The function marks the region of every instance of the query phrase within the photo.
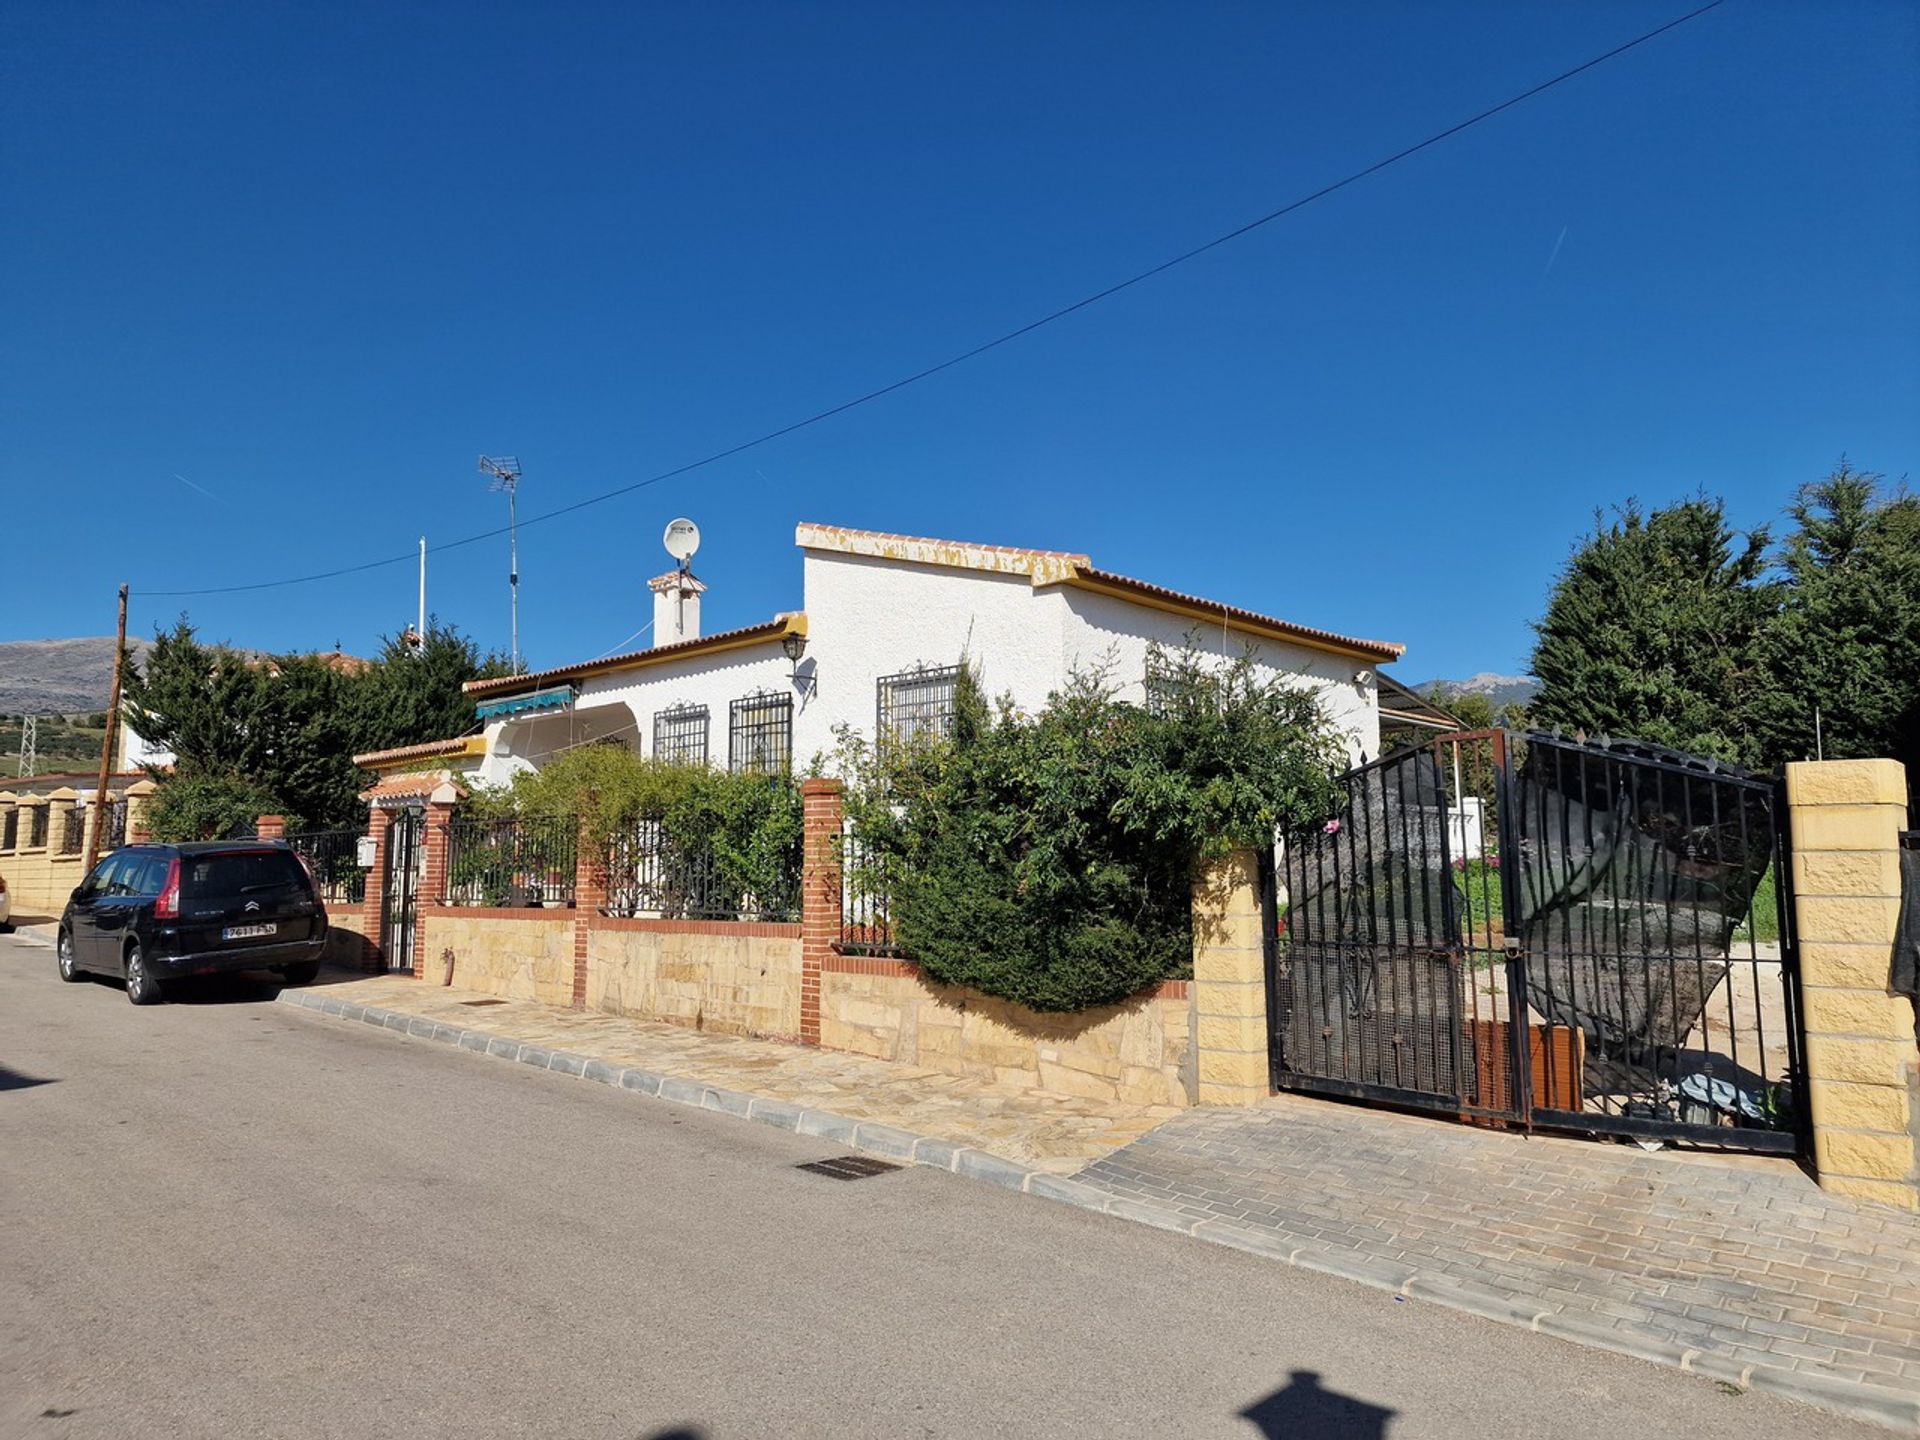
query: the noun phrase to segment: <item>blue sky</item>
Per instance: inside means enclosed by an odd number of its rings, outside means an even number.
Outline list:
[[[102,633],[126,579],[138,632],[186,610],[207,635],[261,648],[373,647],[413,614],[412,566],[286,589],[181,599],[153,595],[325,570],[475,533],[505,519],[474,467],[482,451],[521,457],[523,514],[566,504],[736,443],[937,361],[1262,213],[1689,9],[1689,5],[617,5],[87,4],[11,0],[0,16],[0,517],[16,540],[0,639]],[[795,520],[1091,552],[1098,565],[1340,631],[1405,641],[1401,678],[1523,668],[1546,587],[1597,505],[1721,492],[1743,524],[1763,522],[1839,457],[1899,476],[1920,452],[1920,89],[1920,10],[1895,0],[1817,6],[1741,0],[1309,209],[983,359],[753,453],[521,533],[522,647],[540,665],[615,648],[646,621],[664,522],[685,513],[703,526],[708,629],[759,620],[801,598]],[[430,605],[493,647],[507,644],[504,538],[435,558]],[[85,558],[104,520],[111,558]]]

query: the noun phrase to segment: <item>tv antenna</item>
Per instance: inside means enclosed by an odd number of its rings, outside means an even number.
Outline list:
[[[479,460],[479,472],[491,477],[489,492],[504,492],[508,495],[509,510],[510,556],[511,658],[512,674],[521,673],[518,637],[517,499],[517,490],[521,477],[521,467],[517,457],[506,456],[492,457],[482,455]]]

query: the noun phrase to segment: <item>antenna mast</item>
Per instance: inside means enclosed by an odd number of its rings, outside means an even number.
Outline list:
[[[424,648],[426,635],[427,539],[423,536],[419,540],[419,591],[418,600],[417,647]]]
[[[518,633],[517,500],[517,490],[521,475],[521,468],[516,456],[489,457],[482,455],[479,461],[479,471],[491,477],[489,492],[506,492],[509,501],[511,637],[511,663],[514,675],[521,673]]]
[[[23,715],[22,734],[18,773],[22,778],[37,772],[37,715]]]

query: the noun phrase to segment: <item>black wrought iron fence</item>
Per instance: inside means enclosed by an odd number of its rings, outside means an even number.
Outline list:
[[[447,825],[445,891],[442,902],[451,906],[570,907],[575,903],[575,877],[579,829],[574,819],[457,817]]]
[[[674,835],[659,818],[646,818],[615,835],[608,846],[606,914],[618,917],[735,920],[790,924],[799,919],[799,870],[797,854],[789,864],[754,865],[729,855],[711,841],[688,840]]]
[[[126,841],[129,802],[125,797],[109,800],[105,808],[103,820],[103,836],[100,848],[101,853],[107,853],[124,845]]]
[[[315,880],[322,902],[327,904],[356,905],[364,903],[367,872],[359,864],[359,842],[364,832],[359,830],[331,830],[306,832],[286,835],[285,840],[306,862]]]
[[[901,957],[905,954],[893,935],[891,906],[892,884],[888,857],[850,830],[838,837],[842,895],[841,950],[849,954]]]
[[[30,813],[28,848],[45,848],[48,844],[50,817],[50,805],[38,805],[31,808]]]
[[[19,813],[16,809],[9,809],[0,821],[0,851],[11,851],[17,848],[19,829],[18,825]]]
[[[76,802],[67,811],[61,851],[63,855],[79,854],[84,850],[85,827],[87,815],[86,807]]]

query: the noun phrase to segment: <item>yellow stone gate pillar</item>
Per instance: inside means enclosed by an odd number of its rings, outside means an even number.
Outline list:
[[[1200,1104],[1252,1105],[1271,1094],[1264,939],[1258,856],[1252,849],[1238,849],[1206,865],[1192,888],[1194,979],[1192,989],[1196,1092],[1193,1098]]]
[[[1808,1095],[1819,1184],[1828,1191],[1920,1210],[1920,1048],[1916,1047],[1914,1006],[1887,988],[1900,902],[1899,833],[1906,824],[1905,767],[1891,760],[1797,762],[1786,767]]]

